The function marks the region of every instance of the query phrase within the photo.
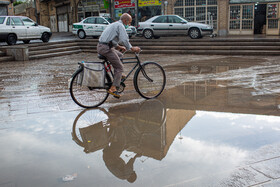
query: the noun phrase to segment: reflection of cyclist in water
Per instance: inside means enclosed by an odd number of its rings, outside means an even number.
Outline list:
[[[136,180],[137,176],[133,168],[133,165],[136,158],[140,156],[141,155],[137,154],[126,163],[125,162],[120,156],[124,150],[124,145],[121,143],[123,142],[113,142],[103,150],[103,159],[105,163],[105,164],[112,174],[121,179],[126,180],[131,183],[132,183]]]
[[[137,154],[126,163],[125,162],[121,157],[121,155],[123,151],[128,149],[130,144],[134,142],[136,142],[132,140],[137,140],[139,135],[134,129],[134,133],[130,133],[133,128],[133,124],[126,124],[127,120],[122,120],[122,117],[109,117],[108,123],[110,124],[110,128],[109,132],[110,140],[111,140],[109,145],[103,149],[103,159],[107,167],[111,172],[113,174],[117,177],[121,179],[126,180],[131,183],[132,183],[136,180],[137,176],[133,168],[133,165],[137,157],[140,157],[140,154]],[[114,110],[110,109],[110,114],[114,114]]]
[[[72,133],[74,141],[79,145],[85,148],[86,153],[94,152],[103,148],[103,159],[107,168],[112,174],[118,178],[132,183],[136,180],[137,176],[134,170],[134,164],[137,158],[141,156],[145,156],[152,157],[156,159],[161,159],[165,155],[163,151],[165,139],[165,134],[161,134],[165,131],[165,110],[160,102],[156,100],[144,102],[141,106],[136,104],[110,108],[108,113],[105,109],[85,110],[78,115],[75,120],[73,126],[73,133]],[[124,150],[136,154],[126,163],[122,158]]]

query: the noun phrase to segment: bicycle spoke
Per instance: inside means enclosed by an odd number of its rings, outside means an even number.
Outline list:
[[[135,84],[135,88],[141,96],[148,99],[156,97],[161,94],[165,86],[165,84],[166,80],[164,71],[161,66],[155,63],[151,62],[150,62],[143,65],[142,66],[144,71],[140,70],[139,68],[137,72],[136,71]]]

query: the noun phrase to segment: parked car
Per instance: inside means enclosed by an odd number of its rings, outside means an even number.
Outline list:
[[[193,39],[201,38],[202,37],[206,35],[210,35],[213,33],[213,29],[214,28],[209,25],[200,23],[193,22],[189,22],[183,18],[177,15],[158,15],[160,16],[155,16],[149,19],[144,22],[139,22],[139,24],[137,28],[137,34],[141,36],[143,36],[147,39],[156,38],[156,39],[162,36],[187,35],[188,35]]]
[[[137,34],[137,30],[136,27],[130,25],[126,30],[128,35],[129,35],[130,39],[134,34],[135,36]],[[109,17],[103,17],[110,23],[116,22],[111,18]]]
[[[98,38],[104,30],[113,20],[108,19],[110,18],[106,18],[99,16],[93,16],[95,17],[90,17],[86,18],[80,22],[78,23],[74,23],[73,26],[72,33],[76,35],[78,35],[79,38],[82,39],[86,38],[87,36],[91,36],[94,38]],[[132,26],[130,26],[126,31],[129,37],[132,37],[135,33],[136,35],[136,28]]]
[[[30,40],[40,39],[44,42],[48,42],[50,38],[52,35],[50,28],[44,27],[39,25],[28,17],[20,16],[0,16],[0,41],[9,43],[7,44],[10,45],[14,45],[19,40],[23,41],[26,45],[27,44],[31,41]]]

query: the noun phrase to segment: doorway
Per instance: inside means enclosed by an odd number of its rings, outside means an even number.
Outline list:
[[[255,4],[255,8],[254,23],[254,34],[266,34],[266,12],[267,4]]]

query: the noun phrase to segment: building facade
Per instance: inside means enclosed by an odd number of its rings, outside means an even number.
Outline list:
[[[212,17],[214,27],[219,35],[251,35],[258,34],[275,35],[279,35],[279,27],[280,23],[279,20],[280,16],[279,11],[280,1],[270,0],[204,0],[175,0],[172,8],[174,13],[187,18],[192,18],[189,20],[199,21],[208,20],[207,16],[211,15]],[[199,16],[204,14],[205,16],[202,18]]]
[[[13,7],[13,3],[12,5],[13,1],[11,0],[0,0],[0,15],[14,15],[13,12],[14,12]]]
[[[41,24],[50,27],[53,32],[71,32],[72,24],[90,16],[97,16],[103,13],[109,14],[113,19],[118,20],[121,14],[127,12],[133,17],[133,24],[137,25],[138,22],[146,20],[153,16],[163,14],[176,14],[185,18],[190,21],[205,23],[213,25],[216,33],[221,36],[232,35],[252,35],[256,34],[275,35],[279,35],[280,15],[279,9],[280,1],[272,0],[187,0],[165,0],[161,1],[157,0],[37,0],[37,14]]]

